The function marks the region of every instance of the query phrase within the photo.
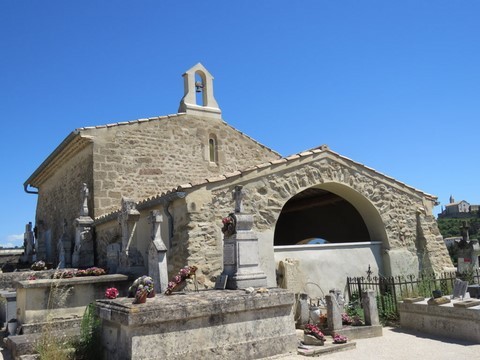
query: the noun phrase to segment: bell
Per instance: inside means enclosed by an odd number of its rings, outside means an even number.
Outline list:
[[[196,82],[195,84],[197,94],[198,93],[202,92],[203,87],[204,87],[202,83],[201,82]]]

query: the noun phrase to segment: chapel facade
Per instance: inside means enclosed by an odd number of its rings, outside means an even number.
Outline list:
[[[240,184],[245,191],[245,211],[254,215],[254,229],[258,235],[260,263],[267,276],[269,287],[278,285],[279,264],[286,259],[295,259],[303,282],[295,285],[303,290],[312,284],[323,293],[347,276],[362,275],[368,267],[382,275],[394,275],[451,269],[452,265],[432,212],[437,202],[436,197],[414,188],[334,152],[325,145],[289,156],[284,157],[230,126],[223,119],[213,91],[213,77],[200,63],[183,74],[185,93],[181,100],[178,114],[106,125],[77,129],[69,135],[25,182],[25,189],[37,188],[38,192],[36,219],[37,258],[57,263],[57,241],[73,241],[75,221],[85,200],[93,220],[95,264],[117,271],[122,271],[121,259],[127,250],[131,265],[139,274],[148,272],[149,250],[151,246],[150,221],[152,212],[163,214],[161,233],[167,248],[169,276],[185,265],[196,265],[199,269],[198,281],[206,288],[212,287],[223,266],[221,221],[232,209],[232,191]],[[88,199],[79,192],[84,183],[89,190]]]

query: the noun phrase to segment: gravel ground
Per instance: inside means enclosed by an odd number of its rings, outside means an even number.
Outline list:
[[[365,360],[377,359],[386,360],[408,360],[423,359],[427,360],[431,359],[440,360],[465,359],[477,359],[480,354],[480,344],[439,337],[400,328],[384,327],[382,337],[355,340],[357,348],[329,354],[323,354],[319,356],[324,360],[338,360],[342,359]],[[300,355],[285,355],[270,358],[270,359],[289,360],[293,360],[306,359],[307,357]]]
[[[480,344],[439,337],[425,334],[400,328],[384,327],[382,337],[355,340],[357,348],[329,354],[323,354],[319,356],[324,360],[370,360],[374,359],[389,360],[410,360],[423,359],[427,360],[431,359],[440,360],[465,359],[478,359],[480,352]],[[300,355],[281,355],[269,358],[267,359],[290,360],[294,360],[307,359],[308,357]],[[0,360],[11,360],[10,356],[6,350],[1,349]]]

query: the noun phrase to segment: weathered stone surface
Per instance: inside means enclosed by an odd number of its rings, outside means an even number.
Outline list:
[[[177,294],[167,296],[163,295],[150,299],[145,304],[133,305],[130,299],[123,298],[110,301],[100,299],[96,303],[102,321],[105,359],[141,359],[151,357],[151,349],[155,348],[155,357],[173,359],[198,358],[221,359],[256,359],[296,351],[297,341],[292,314],[293,294],[279,289],[273,289],[267,293],[246,294],[244,291],[214,290],[201,291],[197,293]]]
[[[452,303],[454,307],[465,308],[467,308],[480,305],[480,300],[472,299],[467,299],[469,300],[465,300]]]
[[[375,337],[379,337],[383,335],[383,329],[382,325],[366,325],[364,326],[345,326],[340,329],[335,330],[335,334],[339,334],[347,337],[349,341],[357,339],[370,338]]]
[[[406,303],[413,303],[423,301],[426,299],[423,297],[415,297],[413,298],[405,298],[402,300]]]
[[[54,318],[82,316],[85,310],[86,306],[96,299],[103,298],[105,293],[106,288],[114,286],[124,295],[129,285],[128,276],[117,274],[110,275],[77,277],[65,279],[47,279],[19,281],[16,285],[17,291],[17,318],[20,324],[26,323],[45,322],[49,316]]]
[[[444,337],[458,339],[466,341],[472,341],[476,343],[480,343],[480,312],[478,306],[473,308],[467,308],[455,307],[449,304],[438,306],[429,306],[425,301],[412,304],[408,304],[400,302],[398,305],[401,326],[410,329],[414,329],[425,333],[432,334]]]

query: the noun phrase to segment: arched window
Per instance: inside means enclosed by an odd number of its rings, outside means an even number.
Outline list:
[[[217,152],[217,142],[215,137],[211,135],[209,138],[209,161],[215,163],[217,163],[218,159]]]

